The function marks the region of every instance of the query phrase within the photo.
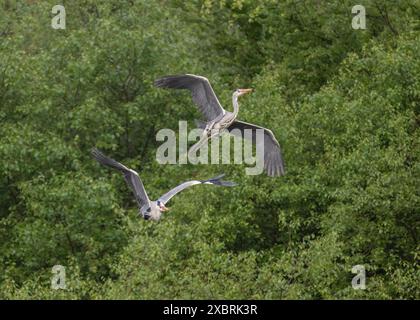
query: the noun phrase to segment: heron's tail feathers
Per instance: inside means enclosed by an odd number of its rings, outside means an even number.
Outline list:
[[[215,177],[211,178],[210,179],[201,181],[203,183],[212,184],[216,185],[232,187],[237,185],[237,183],[229,181],[225,181],[221,180],[225,175],[226,174],[222,174]]]
[[[92,156],[101,164],[115,169],[121,171],[126,172],[124,171],[129,171],[130,169],[113,159],[106,156],[100,151],[96,148],[92,148],[91,151]]]

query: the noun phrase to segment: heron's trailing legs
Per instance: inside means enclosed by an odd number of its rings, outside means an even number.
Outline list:
[[[211,139],[220,135],[221,131],[213,127],[214,123],[211,123],[206,125],[206,126],[203,130],[203,132],[199,141],[191,147],[188,151],[188,157],[194,157],[196,156],[195,152],[198,150],[206,143]]]

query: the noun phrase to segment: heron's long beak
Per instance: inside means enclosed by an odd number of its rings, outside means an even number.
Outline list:
[[[163,205],[162,208],[163,211],[165,212],[170,210],[170,209]]]
[[[241,93],[241,94],[245,94],[249,93],[253,91],[253,89],[239,89]]]

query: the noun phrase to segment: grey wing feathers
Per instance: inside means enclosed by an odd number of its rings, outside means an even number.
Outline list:
[[[252,141],[255,145],[256,141],[256,134],[255,129],[264,129],[264,168],[268,175],[273,177],[278,176],[284,175],[285,173],[284,163],[280,146],[274,135],[271,130],[252,124],[236,120],[235,120],[229,128],[230,133],[235,135],[239,135],[239,131],[242,137],[246,137],[243,130],[248,129],[252,130]],[[233,129],[240,129],[238,130]]]
[[[92,148],[91,153],[96,160],[100,163],[104,165],[118,170],[124,172],[131,170],[113,159],[106,156],[100,151],[96,148]]]
[[[180,75],[166,76],[155,81],[155,86],[162,88],[187,89],[191,91],[193,100],[208,121],[210,121],[224,114],[225,112],[213,90],[207,78],[194,75],[187,74],[185,75]]]
[[[238,185],[234,182],[221,180],[225,175],[226,174],[222,174],[215,177],[205,180],[201,181],[201,183],[207,184],[211,184],[223,186],[234,186]]]
[[[185,189],[194,185],[203,184],[210,184],[224,186],[236,186],[236,183],[228,181],[224,181],[220,179],[224,176],[224,174],[207,180],[193,180],[185,182],[179,185],[160,197],[159,201],[165,204],[174,196],[178,193]]]
[[[201,184],[201,182],[197,180],[191,180],[193,181],[188,181],[183,183],[172,189],[160,197],[158,200],[164,204],[165,204],[174,196],[178,193],[185,189],[194,185]]]
[[[139,205],[141,208],[145,204],[149,204],[149,199],[143,185],[141,180],[137,173],[133,170],[128,168],[122,164],[113,159],[106,156],[96,148],[93,148],[91,152],[93,156],[97,161],[103,165],[113,168],[122,172],[126,181],[128,185],[132,190]]]

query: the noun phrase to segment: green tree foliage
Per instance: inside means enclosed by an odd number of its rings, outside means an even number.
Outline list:
[[[25,1],[3,0],[0,9],[0,299],[87,299],[220,298],[235,299],[411,299],[420,298],[419,276],[420,180],[420,68],[419,1],[361,0],[367,11],[367,30],[351,29],[351,1],[194,0],[146,1],[63,1],[67,15],[66,30],[51,29],[51,9],[55,1]],[[286,177],[246,176],[242,165],[160,165],[155,161],[157,131],[164,128],[178,129],[178,119],[191,123],[199,115],[186,92],[157,90],[152,81],[162,75],[187,72],[208,76],[225,107],[230,110],[230,96],[233,88],[252,86],[256,91],[242,100],[239,119],[271,128],[282,145],[287,173]],[[241,185],[231,188],[200,186],[185,191],[171,201],[172,208],[158,224],[139,219],[136,204],[120,175],[101,167],[88,155],[93,145],[138,171],[152,199],[180,182],[192,178],[205,178],[223,172]],[[52,265],[66,265],[66,290],[51,290]],[[352,265],[365,265],[367,276],[366,290],[352,289]]]

